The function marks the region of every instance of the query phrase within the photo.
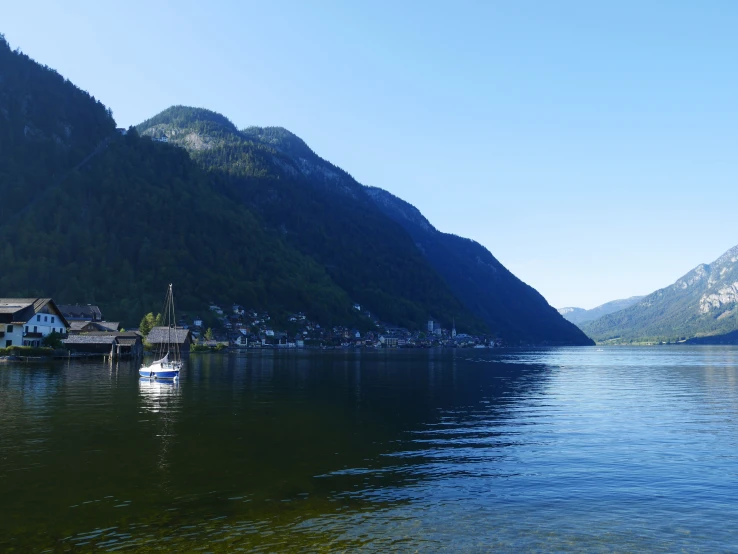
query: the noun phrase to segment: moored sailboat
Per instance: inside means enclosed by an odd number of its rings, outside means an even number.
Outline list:
[[[174,306],[172,285],[170,283],[165,303],[165,320],[167,329],[166,333],[167,341],[159,344],[155,361],[147,366],[142,364],[139,373],[141,377],[147,377],[153,379],[174,379],[178,377],[182,366],[181,355],[179,347],[179,343],[176,337],[177,333]]]

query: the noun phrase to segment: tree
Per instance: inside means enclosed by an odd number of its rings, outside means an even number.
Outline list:
[[[212,328],[208,328],[205,334],[205,339],[208,341],[212,341],[213,339],[213,333]]]
[[[45,337],[42,342],[44,346],[56,349],[60,349],[63,345],[62,340],[62,335],[54,331]]]
[[[141,334],[145,337],[149,334],[154,326],[156,326],[156,319],[152,313],[147,313],[142,319],[139,326],[139,330]]]

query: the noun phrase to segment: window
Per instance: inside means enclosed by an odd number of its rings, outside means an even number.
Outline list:
[[[13,325],[7,325],[7,329],[6,327],[7,333],[12,333],[13,331]]]
[[[41,316],[39,315],[37,315],[37,321],[40,321],[41,320]]]
[[[25,332],[28,333],[29,331],[29,327],[27,326],[25,326]]]
[[[8,347],[12,346],[12,340],[6,340],[6,347]]]
[[[55,323],[55,318],[53,315],[51,318],[51,323]]]
[[[48,322],[48,316],[44,316],[44,322]]]
[[[37,333],[38,331],[38,330],[37,326],[34,326],[34,333]]]

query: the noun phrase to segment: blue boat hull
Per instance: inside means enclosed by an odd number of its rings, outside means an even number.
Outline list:
[[[179,370],[158,370],[154,371],[142,368],[138,370],[141,377],[146,377],[156,379],[173,379],[179,377]]]

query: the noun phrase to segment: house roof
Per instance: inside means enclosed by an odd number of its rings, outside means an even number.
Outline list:
[[[0,298],[0,314],[13,314],[32,305],[37,299],[30,298],[20,298],[16,299],[12,298]]]
[[[92,305],[82,305],[76,304],[74,305],[62,305],[58,306],[59,309],[65,317],[74,319],[89,318],[99,320],[103,319],[101,312],[98,306]]]
[[[132,332],[92,332],[83,334],[71,335],[62,341],[65,344],[71,345],[78,344],[112,344],[116,342],[123,345],[134,345],[140,338],[139,334]]]
[[[69,328],[69,323],[51,298],[0,298],[0,322],[4,323],[21,324],[25,324],[35,315],[41,310],[48,305],[50,310],[60,318],[60,322],[66,327]]]
[[[152,344],[158,344],[167,343],[171,334],[171,339],[173,343],[179,344],[183,344],[189,340],[190,340],[190,333],[189,329],[161,327],[154,327],[147,337],[147,341]]]
[[[87,334],[71,335],[62,341],[63,343],[68,345],[79,344],[113,344],[116,340],[116,336],[111,333],[106,333],[104,334]]]

